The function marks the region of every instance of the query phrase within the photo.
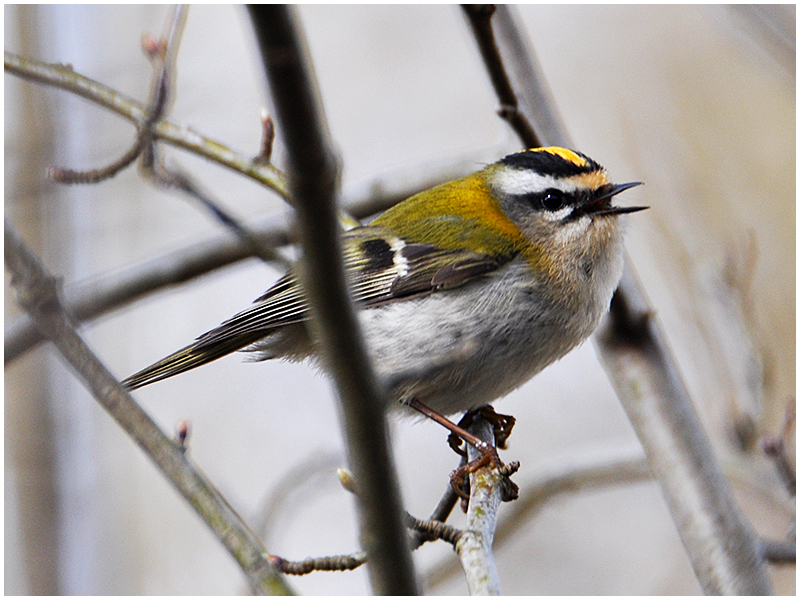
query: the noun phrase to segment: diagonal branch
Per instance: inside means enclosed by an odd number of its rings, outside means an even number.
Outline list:
[[[520,111],[517,98],[512,87],[511,81],[504,67],[500,52],[496,43],[491,21],[496,9],[495,5],[487,4],[463,4],[462,8],[469,21],[489,76],[491,80],[500,104],[498,115],[506,120],[521,140],[526,148],[535,148],[543,145],[524,113]]]
[[[287,594],[290,590],[279,574],[275,572],[266,558],[266,551],[263,545],[211,483],[188,458],[183,449],[170,440],[122,387],[93,353],[78,334],[63,308],[58,297],[56,279],[46,271],[10,225],[5,221],[4,242],[6,268],[11,272],[12,285],[16,288],[19,303],[32,317],[40,329],[54,344],[79,375],[83,382],[102,406],[150,457],[204,520],[242,568],[255,591],[264,594]]]

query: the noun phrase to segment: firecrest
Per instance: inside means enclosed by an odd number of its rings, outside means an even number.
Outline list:
[[[611,206],[611,197],[640,183],[612,184],[604,168],[582,153],[558,147],[545,147],[514,153],[474,174],[434,187],[396,205],[368,224],[343,233],[344,263],[366,343],[376,372],[389,388],[393,406],[414,399],[445,415],[491,402],[510,392],[589,337],[606,311],[621,276],[623,257],[621,215],[647,208]],[[195,342],[123,381],[130,390],[186,371],[241,349],[256,353],[257,359],[284,358],[299,360],[316,354],[307,326],[309,306],[295,273],[289,272],[246,309],[198,338]]]

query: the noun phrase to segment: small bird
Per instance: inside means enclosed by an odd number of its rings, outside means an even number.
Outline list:
[[[343,232],[344,265],[365,341],[376,373],[388,387],[393,407],[413,399],[446,416],[486,404],[509,393],[585,340],[596,328],[621,277],[623,259],[621,215],[648,208],[611,206],[611,198],[640,183],[612,184],[604,168],[582,153],[559,147],[543,147],[512,154],[474,174],[428,189],[394,206],[368,224]],[[241,349],[254,353],[259,361],[278,357],[298,361],[317,354],[308,326],[309,306],[296,274],[289,271],[249,307],[185,347],[122,382],[130,390],[176,375]]]

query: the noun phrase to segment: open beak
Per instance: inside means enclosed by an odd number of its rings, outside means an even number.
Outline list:
[[[609,184],[598,189],[596,194],[587,207],[587,211],[593,216],[606,216],[617,215],[635,212],[650,208],[646,206],[622,206],[616,207],[611,205],[611,198],[623,191],[642,184],[642,182],[631,182],[622,184]]]

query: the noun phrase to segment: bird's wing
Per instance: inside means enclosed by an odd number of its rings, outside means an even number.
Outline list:
[[[485,255],[461,251],[456,252],[441,250],[430,244],[408,244],[386,233],[383,228],[367,226],[348,231],[344,237],[344,263],[354,300],[358,306],[368,307],[435,291],[457,287],[478,276],[496,269],[503,263]],[[249,307],[198,338],[196,344],[215,345],[237,339],[241,348],[266,335],[275,328],[308,320],[308,302],[295,274],[287,273]]]
[[[383,228],[366,226],[349,232],[345,238],[344,253],[345,265],[354,300],[359,305],[367,307],[433,292],[437,290],[455,288],[474,278],[494,270],[506,262],[484,254],[461,250],[456,251],[437,248],[434,244],[418,243],[408,243],[386,232]]]
[[[345,267],[355,303],[363,307],[374,306],[434,292],[441,289],[451,289],[498,268],[507,261],[468,251],[443,250],[432,244],[408,243],[387,233],[384,228],[366,226],[347,231],[343,238]],[[284,326],[300,323],[308,319],[308,302],[294,272],[282,277],[262,296],[249,307],[198,338],[195,342],[126,379],[123,384],[131,390],[194,368],[251,345]]]

